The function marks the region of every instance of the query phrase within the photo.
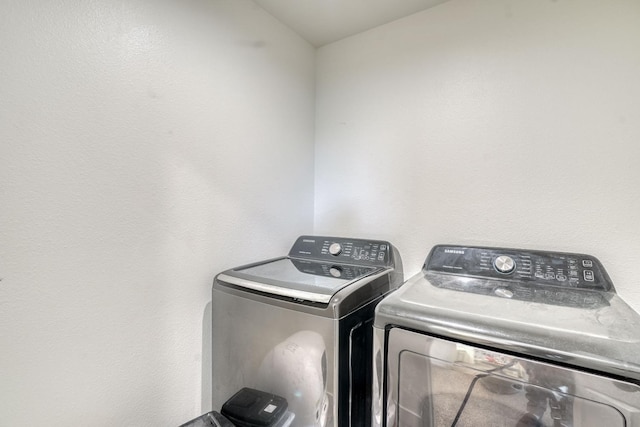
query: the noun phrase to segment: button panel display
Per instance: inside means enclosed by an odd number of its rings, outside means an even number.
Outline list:
[[[306,258],[353,264],[376,266],[393,267],[393,262],[392,247],[388,242],[371,240],[349,239],[333,237],[313,236],[300,236],[290,251],[289,256],[299,258]]]
[[[592,256],[576,254],[491,248],[462,247],[458,246],[435,246],[425,263],[425,268],[429,271],[484,278],[497,279],[567,288],[601,291],[610,291],[613,287],[599,261]],[[514,269],[509,269],[511,259],[515,265]]]

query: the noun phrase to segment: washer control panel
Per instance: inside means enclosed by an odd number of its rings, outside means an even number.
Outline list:
[[[425,269],[429,271],[481,278],[496,279],[527,283],[531,285],[544,285],[574,289],[582,289],[607,292],[613,290],[613,285],[601,264],[595,257],[581,254],[521,250],[517,249],[486,248],[458,246],[439,245],[434,247],[425,262]]]
[[[370,266],[393,267],[394,265],[392,247],[388,242],[372,240],[352,239],[336,237],[314,236],[301,236],[296,241],[289,253],[290,257],[311,259]]]

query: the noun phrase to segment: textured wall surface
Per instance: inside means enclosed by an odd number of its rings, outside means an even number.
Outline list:
[[[0,264],[0,425],[103,426],[176,426],[205,411],[210,380],[200,377],[207,372],[207,315],[213,275],[225,268],[287,251],[295,236],[312,231],[313,197],[314,49],[250,1],[15,1],[0,2]]]
[[[621,295],[640,311],[640,293],[637,258],[640,254],[640,166],[640,3],[636,1],[583,1],[455,0],[321,48],[318,54],[316,145],[315,216],[316,232],[372,235],[388,239],[399,246],[409,275],[417,272],[434,243],[456,243],[593,253],[605,264]]]

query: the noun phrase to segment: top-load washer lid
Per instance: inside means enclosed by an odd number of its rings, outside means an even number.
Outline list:
[[[218,275],[215,280],[250,290],[278,296],[316,303],[327,304],[336,293],[364,278],[375,278],[389,273],[397,265],[394,249],[388,242],[315,236],[300,236],[292,247],[289,256],[255,263],[228,270]],[[399,272],[401,276],[401,263]]]
[[[379,328],[400,327],[543,359],[640,381],[640,316],[618,296],[602,264],[595,258],[589,255],[446,245],[440,245],[433,248],[426,260],[422,271],[411,278],[396,292],[384,299],[376,308],[375,326]]]
[[[303,300],[322,303],[328,303],[334,294],[355,281],[383,270],[375,267],[356,266],[286,258],[276,260],[247,267],[238,268],[219,276],[219,280],[252,290]]]

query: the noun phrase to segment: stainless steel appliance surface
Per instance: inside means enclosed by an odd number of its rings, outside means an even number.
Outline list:
[[[294,415],[292,426],[369,426],[371,413],[373,317],[375,307],[380,300],[403,282],[402,263],[397,249],[386,241],[318,236],[300,236],[286,256],[262,261],[224,271],[214,278],[212,301],[212,356],[213,408],[218,408],[241,388],[247,387],[282,396],[287,400],[288,408]]]
[[[439,245],[432,249],[421,271],[377,305],[374,324],[374,397],[372,422],[373,426],[475,426],[640,427],[640,316],[620,298],[602,264],[591,255],[510,249]]]

